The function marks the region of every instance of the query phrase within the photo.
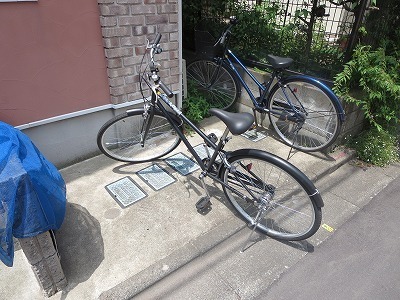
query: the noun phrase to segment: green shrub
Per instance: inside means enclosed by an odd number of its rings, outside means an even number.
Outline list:
[[[276,42],[279,38],[279,32],[277,29],[277,15],[280,9],[278,5],[273,3],[271,4],[267,3],[251,7],[246,1],[237,1],[231,9],[239,14],[239,24],[233,28],[230,45],[238,55],[247,58],[253,58],[260,59],[265,58],[268,53],[276,53],[280,44]]]
[[[335,77],[335,81],[334,92],[348,102],[354,103],[362,110],[367,121],[369,122],[370,128],[362,133],[354,139],[350,145],[356,150],[358,158],[363,161],[369,163],[379,166],[384,166],[399,159],[399,151],[397,141],[397,129],[399,125],[400,97],[400,64],[399,60],[392,56],[386,54],[383,48],[372,50],[370,46],[364,46],[358,45],[354,51],[352,59],[345,65],[344,70]]]
[[[188,119],[195,123],[199,122],[206,117],[210,116],[208,112],[211,107],[209,103],[206,100],[197,90],[192,82],[188,80],[188,88],[187,95],[183,101],[183,112]]]
[[[216,1],[208,0],[200,1],[182,0],[184,43],[184,48],[195,50],[195,29],[200,27],[204,30],[209,31],[216,39],[226,24],[222,21],[230,16],[236,16],[240,21],[237,26],[233,27],[229,46],[239,57],[259,61],[266,63],[267,54],[273,54],[279,56],[287,56],[293,58],[296,62],[291,66],[292,70],[302,72],[307,68],[307,72],[321,77],[330,78],[340,70],[343,59],[343,53],[337,45],[333,45],[326,40],[324,24],[317,18],[312,35],[312,44],[307,46],[309,37],[307,21],[311,14],[311,9],[306,0],[302,6],[296,6],[296,11],[288,14],[287,5],[277,1],[220,0]],[[305,54],[305,50],[310,46],[310,53]]]
[[[346,101],[354,103],[363,110],[365,116],[371,125],[379,129],[387,129],[395,126],[399,123],[400,99],[400,61],[395,57],[386,55],[384,49],[371,50],[371,46],[362,46],[358,45],[355,50],[352,59],[345,65],[344,70],[335,77],[335,81],[334,92]]]
[[[371,129],[364,131],[350,142],[349,146],[355,149],[358,159],[371,164],[383,167],[391,163],[399,160],[399,153],[398,142],[396,137],[383,130],[379,130],[375,127],[371,127]]]

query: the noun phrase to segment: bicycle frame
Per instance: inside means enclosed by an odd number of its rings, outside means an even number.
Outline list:
[[[223,141],[226,137],[229,132],[230,131],[226,130],[217,145],[202,131],[194,124],[169,100],[165,94],[159,93],[156,94],[156,91],[153,91],[151,101],[150,114],[147,118],[153,119],[155,106],[157,106],[172,126],[187,148],[203,171],[209,171],[216,159],[218,154],[223,151]],[[185,136],[181,131],[164,106],[157,99],[157,98],[161,99],[165,103],[173,110],[178,117],[198,134],[204,141],[206,145],[210,145],[214,152],[210,160],[210,165],[208,169],[193,147]],[[149,128],[143,128],[146,134]]]
[[[227,136],[230,130],[226,128],[217,145],[202,131],[194,124],[170,101],[166,95],[152,89],[152,94],[150,110],[150,120],[154,115],[155,104],[158,107],[177,133],[202,170],[202,176],[208,176],[222,185],[231,191],[244,198],[248,198],[243,194],[221,180],[218,176],[218,171],[215,176],[210,173],[218,155],[220,156],[222,163],[229,168],[230,166],[225,155],[223,148],[227,141]],[[214,152],[210,159],[208,167],[205,164],[183,133],[180,131],[178,126],[161,102],[156,100],[159,98],[171,108],[182,121],[188,125],[198,134],[199,134],[206,144],[206,145],[210,145]],[[248,178],[242,178],[243,174],[232,172],[231,174],[236,178],[249,193],[253,197],[252,201],[260,201],[247,186],[247,184],[243,180],[248,180]],[[262,180],[250,172],[250,173],[258,182],[262,182]],[[142,128],[147,134],[149,128]],[[145,135],[144,141],[145,143],[146,136]],[[269,188],[268,184],[265,185]]]
[[[143,78],[146,83],[152,91],[151,97],[150,114],[147,116],[146,121],[141,130],[143,132],[141,141],[142,147],[144,144],[149,130],[149,126],[154,116],[154,110],[156,105],[166,118],[194,158],[202,170],[202,176],[208,176],[215,180],[233,192],[246,198],[244,195],[225,183],[219,178],[210,173],[213,166],[216,161],[218,155],[219,155],[224,165],[230,167],[223,150],[224,146],[228,140],[229,129],[226,128],[217,145],[202,131],[185,116],[182,111],[177,108],[168,98],[165,94],[161,93],[156,87],[149,83],[147,79]],[[166,109],[160,101],[156,101],[159,98],[172,109],[179,118],[196,132],[203,140],[207,146],[210,145],[214,152],[210,159],[207,167],[183,133],[181,131]],[[243,181],[239,174],[233,171],[233,175],[252,196],[254,201],[258,201],[258,199]],[[233,56],[237,61],[259,86],[261,91],[263,86],[232,53]],[[248,89],[249,95],[252,95],[256,104],[257,102],[247,85],[244,81],[231,62],[229,61],[233,68],[244,85]],[[269,87],[276,76],[273,76],[267,86]],[[261,183],[262,180],[257,177],[254,178]],[[153,73],[157,72],[156,68],[152,69]],[[269,91],[265,88],[265,92]],[[255,176],[251,171],[250,173]]]
[[[276,72],[273,72],[269,81],[263,84],[257,80],[257,79],[239,59],[240,58],[236,57],[232,51],[226,48],[226,53],[225,57],[220,59],[227,61],[231,70],[233,71],[251,99],[256,110],[262,112],[268,112],[269,110],[265,108],[265,105],[263,105],[263,100],[269,91],[271,87],[273,81],[277,76]],[[260,95],[260,104],[257,100],[253,93],[250,89],[248,85],[240,74],[238,70],[234,65],[234,64],[230,58],[231,57],[235,63],[239,65],[242,70],[249,76],[254,83],[258,86]]]
[[[283,86],[280,80],[281,78],[280,71],[274,70],[271,73],[271,77],[267,82],[261,83],[230,49],[225,48],[224,53],[225,53],[222,57],[216,58],[218,64],[219,59],[221,63],[224,61],[228,62],[229,67],[234,73],[242,86],[244,87],[252,102],[256,111],[263,113],[268,113],[280,115],[281,111],[271,110],[268,109],[267,97],[272,87],[273,82],[277,77],[278,79],[277,85]],[[312,77],[304,75],[294,75],[287,78],[296,78],[316,84],[328,94],[335,102],[340,103],[335,94],[321,82]],[[255,96],[239,72],[239,71],[235,64],[237,64],[251,79],[257,86],[259,90],[259,101]],[[285,89],[282,89],[286,99],[286,103],[297,116],[299,108],[293,105]],[[341,105],[337,105],[339,118],[342,123],[344,120],[344,112]],[[296,95],[289,87],[289,90],[297,100],[298,100]],[[297,102],[301,105],[301,101]]]
[[[182,111],[177,108],[168,98],[166,94],[162,93],[159,89],[160,88],[172,96],[173,95],[161,82],[157,74],[158,70],[154,65],[150,69],[153,74],[152,78],[157,85],[152,85],[144,76],[143,79],[146,83],[152,92],[151,97],[150,104],[145,104],[145,114],[148,114],[146,120],[141,129],[142,134],[141,141],[142,148],[146,140],[150,124],[154,117],[154,112],[157,106],[176,132],[196,161],[202,170],[200,177],[203,187],[207,194],[208,198],[210,198],[207,189],[203,180],[204,176],[208,176],[222,185],[226,188],[235,193],[244,199],[248,199],[246,196],[221,180],[219,177],[220,166],[214,176],[212,173],[212,169],[217,158],[217,156],[220,156],[222,162],[230,171],[231,167],[227,159],[226,153],[223,149],[229,139],[227,137],[230,131],[229,132],[228,126],[219,140],[218,144],[216,144],[202,131],[185,116]],[[163,105],[158,99],[160,99],[171,108],[174,113],[185,123],[195,131],[203,140],[207,146],[211,147],[214,151],[213,155],[210,157],[207,147],[206,149],[207,153],[210,158],[207,166],[199,156],[183,133],[181,131],[173,118]],[[243,180],[248,181],[247,175],[242,178],[243,174],[237,173],[234,169],[231,173],[241,184],[253,198],[252,201],[258,202],[259,200],[247,186],[247,185]],[[250,171],[251,177],[252,175],[257,182],[261,182],[263,181]],[[269,188],[269,184],[265,185]]]
[[[185,145],[203,171],[209,172],[211,169],[217,157],[221,152],[223,153],[224,142],[229,132],[227,127],[217,146],[204,132],[203,132],[184,115],[182,111],[177,108],[168,98],[165,94],[161,93],[157,86],[152,85],[145,77],[143,79],[150,89],[152,93],[149,107],[150,113],[145,119],[150,121],[145,122],[142,128],[142,138],[141,143],[143,148],[152,119],[153,121],[155,107],[157,106],[161,111]],[[158,99],[160,99],[171,108],[173,112],[195,131],[202,138],[205,143],[213,148],[214,152],[210,160],[208,169],[193,147],[171,117],[169,113]],[[154,75],[158,70],[155,68],[152,71]],[[157,82],[161,83],[158,79]],[[145,105],[145,111],[146,109],[146,103]]]

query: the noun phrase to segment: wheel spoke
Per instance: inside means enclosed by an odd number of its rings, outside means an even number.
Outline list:
[[[272,112],[270,115],[270,121],[280,138],[286,143],[301,151],[316,151],[323,150],[334,142],[339,133],[341,125],[337,109],[331,99],[320,89],[315,85],[301,81],[293,81],[280,88],[274,88],[273,93],[270,98],[269,107]]]
[[[100,129],[97,140],[100,150],[109,157],[119,160],[129,162],[141,162],[150,161],[165,155],[172,151],[179,144],[180,139],[171,125],[165,117],[160,113],[156,113],[153,118],[148,131],[146,139],[143,146],[141,145],[143,124],[144,120],[143,115],[144,110],[137,110],[136,112],[117,116],[109,121]]]
[[[264,207],[265,211],[258,223],[257,228],[268,235],[278,238],[288,240],[299,240],[311,236],[319,227],[321,221],[320,210],[311,199],[308,192],[300,184],[285,168],[289,168],[286,165],[281,167],[278,165],[256,155],[233,158],[229,161],[232,167],[224,171],[224,180],[232,189],[224,187],[225,194],[238,212],[250,223],[254,225],[256,216]],[[247,167],[251,164],[251,168]],[[230,170],[234,170],[232,174]]]
[[[219,66],[213,62],[205,60],[199,60],[188,65],[187,70],[187,78],[192,81],[199,91],[211,105],[212,107],[224,109],[230,108],[236,101],[239,95],[239,87],[231,73],[223,66]]]

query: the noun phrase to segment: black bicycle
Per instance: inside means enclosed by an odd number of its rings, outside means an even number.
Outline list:
[[[345,116],[343,108],[339,100],[330,88],[320,81],[312,77],[300,74],[289,76],[284,75],[285,70],[293,63],[293,59],[269,55],[267,57],[269,63],[272,67],[272,72],[269,80],[262,83],[251,73],[239,59],[227,46],[232,27],[238,23],[237,18],[231,18],[229,24],[222,32],[218,39],[213,41],[210,47],[207,43],[214,38],[207,31],[197,31],[196,33],[206,44],[200,51],[210,57],[197,60],[187,65],[187,77],[214,107],[225,109],[231,108],[239,98],[242,86],[248,94],[253,104],[253,113],[258,112],[262,114],[268,114],[270,122],[278,135],[287,145],[304,152],[321,151],[332,145],[338,136]],[[255,96],[239,72],[241,68],[259,88],[259,97]]]
[[[154,43],[146,46],[150,53],[149,63],[141,77],[151,90],[151,99],[144,98],[144,107],[130,110],[109,120],[99,131],[97,141],[100,150],[109,157],[121,161],[135,163],[148,162],[166,155],[172,151],[183,141],[201,169],[200,179],[206,195],[197,202],[196,207],[200,212],[210,207],[210,197],[203,179],[207,176],[220,183],[226,196],[237,211],[252,227],[272,237],[284,240],[300,240],[308,238],[317,231],[321,223],[323,202],[319,192],[305,174],[288,162],[270,153],[253,149],[242,149],[231,152],[224,151],[224,146],[229,140],[228,134],[239,135],[248,130],[255,120],[251,113],[235,113],[211,108],[210,113],[220,119],[227,126],[219,141],[215,134],[207,135],[191,122],[168,98],[174,95],[163,83],[158,75],[159,69],[153,57],[162,51],[159,43],[161,36],[157,35]],[[202,160],[183,133],[183,124],[185,124],[202,137],[207,157]]]

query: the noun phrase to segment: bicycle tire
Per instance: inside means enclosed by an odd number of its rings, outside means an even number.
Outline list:
[[[310,237],[319,229],[322,218],[321,208],[323,204],[321,197],[314,185],[301,171],[288,162],[272,154],[260,150],[250,149],[241,149],[231,153],[228,159],[231,169],[223,166],[220,172],[220,178],[226,184],[235,189],[235,192],[223,185],[224,193],[239,215],[254,226],[256,216],[259,211],[249,190],[258,198],[268,199],[268,195],[272,196],[267,202],[265,214],[255,229],[275,239],[292,241],[303,240]],[[240,178],[242,182],[232,175],[235,173]]]
[[[105,123],[98,132],[97,139],[97,143],[99,148],[106,156],[119,161],[134,163],[140,163],[154,160],[163,156],[174,150],[179,144],[181,140],[172,126],[163,114],[157,110],[154,111],[154,117],[150,126],[147,138],[142,148],[140,141],[141,130],[144,120],[144,109],[135,109],[116,116]],[[175,115],[169,114],[181,130],[182,128],[174,116]]]
[[[212,61],[206,60],[196,60],[188,65],[186,69],[188,84],[192,83],[195,87],[205,98],[213,108],[218,108],[226,110],[230,109],[236,102],[240,95],[240,85],[234,73],[223,63],[219,65]]]
[[[284,143],[298,150],[305,152],[311,152],[324,150],[333,144],[339,135],[341,128],[344,114],[339,101],[332,91],[330,94],[326,87],[314,79],[307,77],[290,77],[274,85],[267,100],[270,121],[275,131]],[[294,115],[293,109],[289,107],[284,92],[289,97],[291,102],[296,108],[305,118],[304,123],[297,123],[289,119]],[[279,114],[271,113],[278,110],[282,112]]]

